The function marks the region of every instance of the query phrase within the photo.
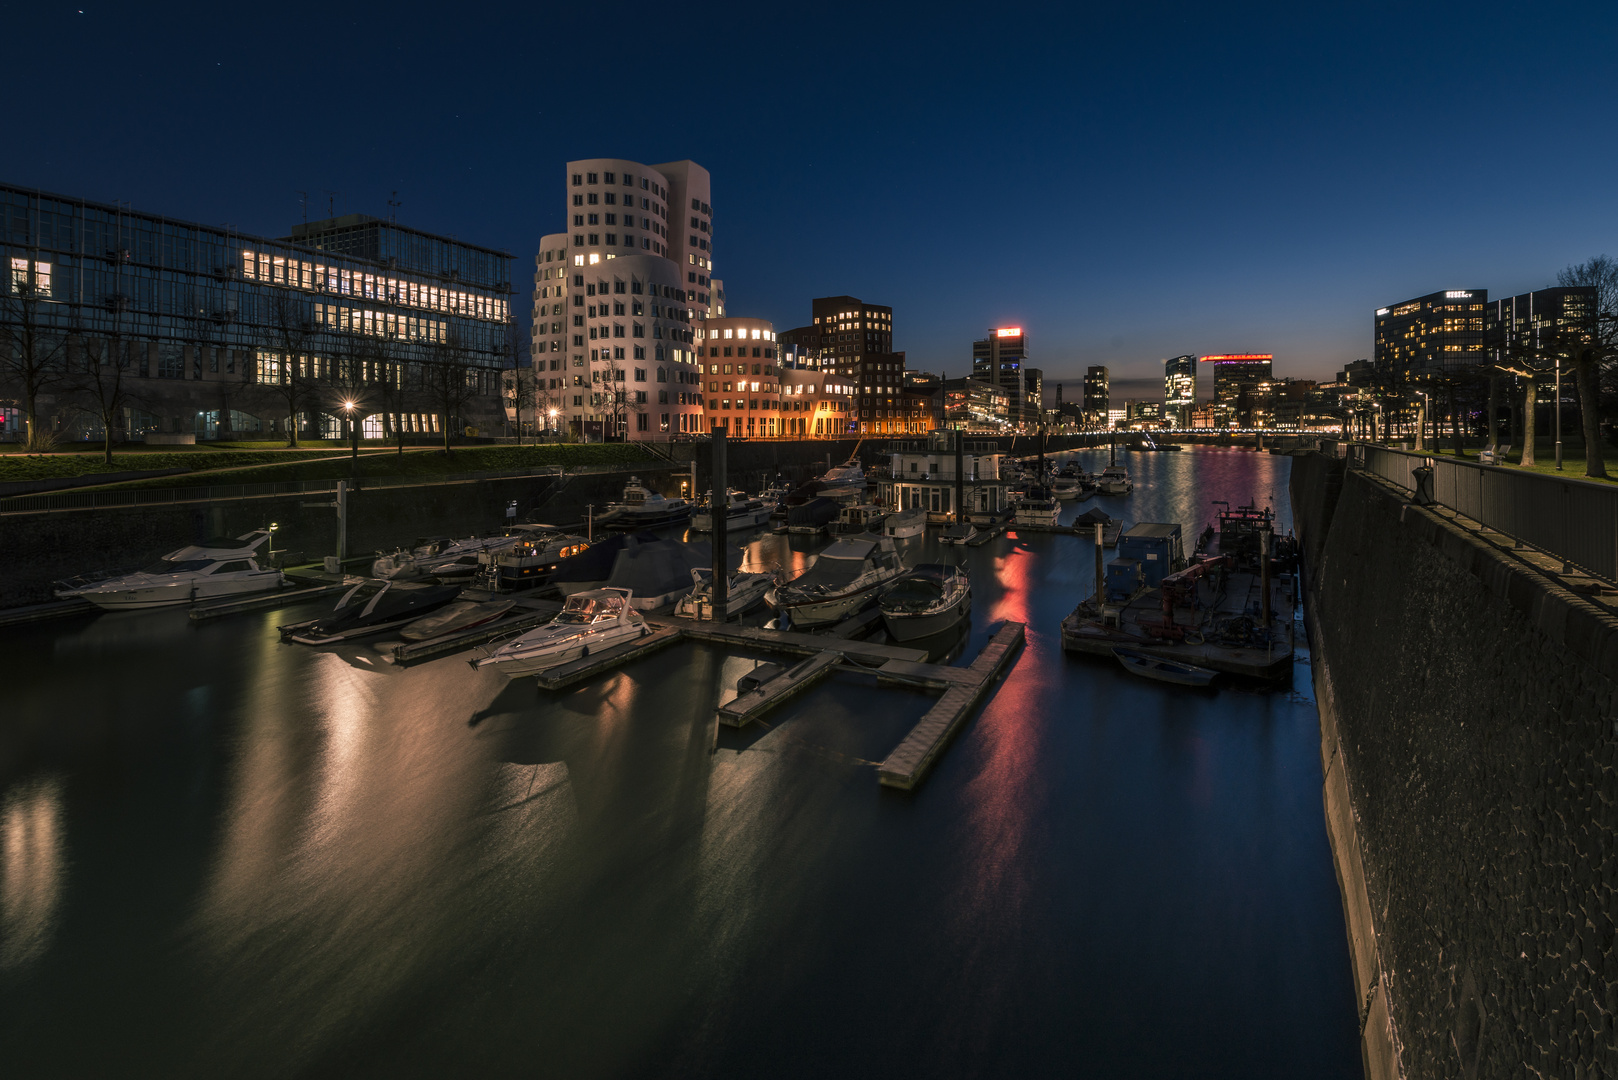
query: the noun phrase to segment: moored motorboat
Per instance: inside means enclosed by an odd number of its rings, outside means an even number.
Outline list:
[[[896,539],[908,539],[923,535],[926,527],[927,511],[919,508],[889,514],[882,522],[882,535]]]
[[[519,538],[512,546],[496,551],[480,553],[479,559],[481,566],[494,569],[497,586],[502,589],[522,589],[531,587],[547,580],[562,560],[581,554],[591,546],[585,537],[542,525],[524,524],[513,527]]]
[[[342,596],[329,614],[314,620],[279,627],[283,639],[310,645],[322,645],[367,636],[410,623],[450,603],[459,595],[462,587],[431,582],[364,578],[356,581]]]
[[[484,625],[500,618],[511,610],[515,602],[509,599],[493,599],[483,601],[457,600],[433,613],[414,620],[400,629],[400,637],[408,641],[424,641]]]
[[[1058,477],[1051,486],[1051,495],[1059,501],[1067,501],[1079,498],[1083,493],[1083,485],[1077,477]]]
[[[1111,651],[1124,668],[1134,674],[1158,681],[1181,685],[1202,687],[1208,685],[1217,673],[1211,669],[1163,658],[1138,650],[1115,646]]]
[[[737,572],[728,579],[725,613],[716,615],[713,591],[713,573],[711,568],[696,568],[691,571],[695,585],[689,593],[678,601],[675,611],[677,615],[701,620],[728,619],[744,614],[762,601],[773,582],[770,574]]]
[[[568,598],[563,610],[551,621],[499,646],[491,652],[469,662],[474,668],[492,667],[510,678],[533,674],[587,657],[592,653],[645,636],[651,632],[641,613],[634,608],[630,589],[603,588],[574,594]]]
[[[959,522],[948,527],[943,531],[939,538],[942,543],[949,544],[967,544],[976,538],[979,532],[970,522]]]
[[[798,505],[820,497],[835,499],[840,502],[855,502],[865,491],[867,483],[863,468],[858,459],[851,459],[841,465],[833,467],[819,477],[800,485],[788,497],[788,505]]]
[[[1029,525],[1052,526],[1056,525],[1059,513],[1059,505],[1056,499],[1050,495],[1049,490],[1040,486],[1030,486],[1014,503],[1014,522],[1019,525]]]
[[[969,616],[971,607],[970,581],[965,571],[956,566],[945,564],[920,564],[884,588],[878,601],[885,627],[896,641],[910,641],[942,633]]]
[[[872,602],[879,588],[904,571],[891,537],[851,537],[839,540],[826,548],[805,572],[769,591],[765,600],[793,626],[801,628],[837,623]]]
[[[1116,495],[1129,494],[1133,489],[1133,483],[1126,468],[1120,465],[1109,465],[1103,469],[1096,480],[1096,489],[1099,494]]]
[[[733,490],[729,492],[728,509],[726,519],[727,531],[756,527],[766,524],[775,508],[774,500],[761,497],[750,497],[741,491]],[[714,520],[711,491],[691,515],[691,527],[695,532],[713,532]]]
[[[636,476],[632,476],[625,487],[620,501],[609,504],[604,512],[595,519],[597,525],[611,529],[635,530],[685,520],[690,516],[692,507],[684,498],[669,498],[647,487]]]
[[[886,508],[875,504],[857,503],[843,506],[839,510],[837,526],[838,531],[845,533],[881,532],[880,526],[887,514]]]
[[[99,578],[83,577],[57,582],[55,594],[58,599],[82,599],[108,610],[140,609],[188,604],[196,601],[278,590],[286,581],[279,569],[259,567],[256,550],[272,536],[268,528],[233,538],[217,538],[177,549],[138,571]]]

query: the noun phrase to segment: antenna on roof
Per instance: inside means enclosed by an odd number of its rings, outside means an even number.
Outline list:
[[[397,222],[396,217],[396,212],[398,207],[402,206],[402,201],[397,200],[398,191],[395,190],[391,192],[392,197],[386,202],[390,207],[390,225],[396,226]]]
[[[308,220],[308,191],[300,190],[296,192],[300,197],[300,202],[302,209],[303,224],[307,228]]]
[[[335,196],[337,192],[330,189],[325,189],[325,192],[328,196],[328,218],[333,219],[336,217],[334,208]]]

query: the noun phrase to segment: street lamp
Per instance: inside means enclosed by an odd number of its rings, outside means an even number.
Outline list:
[[[548,416],[549,420],[548,429],[554,436],[556,428],[556,422],[558,415],[558,410],[554,407],[548,408]]]
[[[357,421],[355,414],[357,403],[352,400],[347,400],[342,404],[347,414],[351,435],[351,459],[357,463],[357,455],[359,438]]]

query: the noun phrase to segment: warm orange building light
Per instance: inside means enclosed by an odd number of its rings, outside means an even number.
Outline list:
[[[1001,328],[995,331],[996,335],[1002,338],[1022,336],[1023,330],[1019,327]]]

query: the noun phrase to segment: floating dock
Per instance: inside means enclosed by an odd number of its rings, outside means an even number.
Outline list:
[[[739,695],[731,701],[720,706],[717,712],[719,722],[732,727],[742,727],[826,677],[836,665],[844,659],[842,654],[834,649],[827,649],[816,654],[752,690]]]
[[[928,655],[925,650],[837,638],[829,635],[773,630],[760,627],[747,627],[661,615],[647,620],[649,625],[676,628],[687,637],[745,649],[799,656],[812,656],[832,646],[850,660],[877,667],[891,660],[924,662]]]
[[[669,627],[657,627],[650,635],[609,648],[575,661],[546,670],[537,676],[539,687],[549,690],[566,688],[591,677],[674,644],[681,640],[683,635],[680,629]]]
[[[100,610],[96,605],[82,598],[50,602],[8,609],[0,612],[0,627],[14,625],[18,625],[94,612]]]
[[[563,605],[554,601],[526,600],[513,614],[504,619],[421,642],[402,642],[392,646],[391,657],[394,663],[402,667],[424,662],[532,628],[549,621],[561,610]]]
[[[968,668],[943,668],[939,671],[962,672],[968,677],[947,676],[948,687],[942,696],[878,768],[878,780],[883,785],[910,791],[923,779],[949,742],[1024,642],[1025,628],[1023,623],[1009,621],[1002,624]],[[927,674],[904,668],[902,678],[923,678]],[[901,670],[888,672],[890,680],[899,681]]]

